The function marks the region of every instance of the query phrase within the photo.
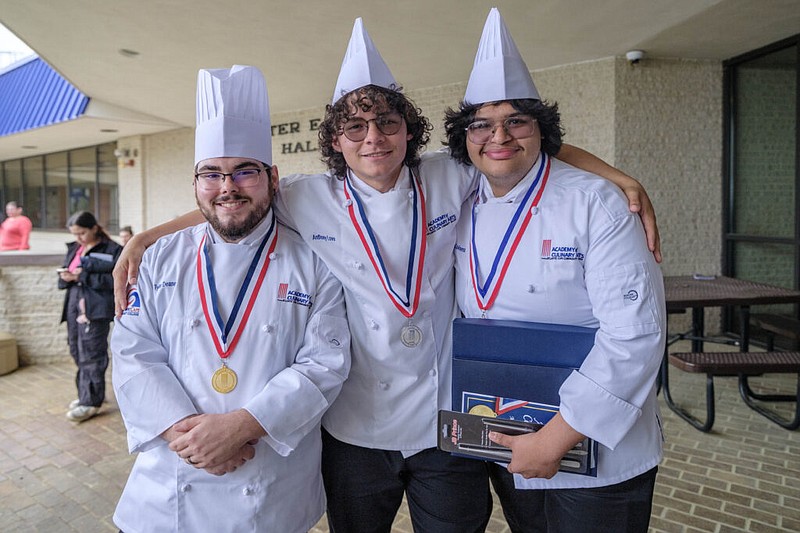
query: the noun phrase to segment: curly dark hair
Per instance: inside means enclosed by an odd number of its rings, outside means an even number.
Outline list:
[[[531,99],[514,99],[506,101],[519,112],[530,116],[537,120],[542,135],[541,148],[547,155],[555,156],[561,148],[563,135],[557,103],[550,104],[544,101]],[[457,111],[449,107],[445,112],[445,120],[444,124],[447,141],[442,143],[449,147],[452,157],[458,161],[468,166],[472,164],[470,160],[467,148],[467,136],[466,129],[474,120],[476,112],[482,107],[488,105],[498,105],[503,102],[493,102],[481,104],[468,104],[462,100]]]
[[[396,112],[402,116],[406,123],[408,132],[412,137],[407,143],[407,148],[404,164],[410,168],[418,167],[420,160],[420,152],[429,142],[432,125],[413,102],[399,91],[402,89],[392,90],[373,85],[369,85],[358,89],[339,99],[335,104],[327,106],[324,120],[319,127],[319,144],[322,160],[336,177],[345,177],[348,166],[342,154],[333,148],[333,139],[340,134],[341,126],[360,109],[365,112],[372,110],[377,114]]]

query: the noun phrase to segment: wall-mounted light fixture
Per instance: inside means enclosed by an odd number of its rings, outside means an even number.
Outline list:
[[[118,166],[121,168],[127,167],[131,167],[135,166],[135,160],[138,156],[138,149],[118,148],[113,152],[118,161]]]

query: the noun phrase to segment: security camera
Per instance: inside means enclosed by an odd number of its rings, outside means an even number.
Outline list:
[[[639,61],[643,59],[644,55],[644,51],[640,50],[631,50],[626,53],[626,57],[628,61],[631,65],[635,65],[639,63]]]

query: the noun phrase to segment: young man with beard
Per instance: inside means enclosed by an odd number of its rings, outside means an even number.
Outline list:
[[[283,179],[275,203],[280,218],[299,233],[343,284],[350,328],[353,333],[353,367],[339,397],[323,419],[323,471],[328,499],[328,523],[333,532],[388,532],[405,493],[415,531],[466,533],[483,531],[492,509],[484,465],[436,450],[436,418],[439,409],[450,407],[451,367],[451,323],[457,312],[454,290],[453,249],[461,205],[474,188],[478,173],[452,159],[446,151],[419,155],[429,138],[430,124],[409,99],[405,97],[358,18],[352,34],[331,103],[320,127],[320,150],[330,172],[316,175],[296,175]],[[122,287],[140,245],[182,226],[180,219],[138,234],[128,247],[116,280]]]
[[[461,213],[456,248],[456,290],[460,307],[466,318],[487,318],[487,333],[493,319],[597,327],[594,345],[580,368],[572,373],[559,389],[558,413],[536,433],[515,437],[490,433],[492,440],[513,450],[509,466],[488,463],[490,475],[512,533],[647,532],[657,467],[662,455],[662,436],[655,383],[665,344],[666,316],[662,275],[647,245],[640,219],[629,211],[623,194],[606,180],[555,159],[562,135],[557,107],[542,101],[497,8],[490,11],[465,97],[458,110],[448,110],[445,124],[450,150],[455,158],[481,172],[478,188]],[[557,471],[566,452],[587,436],[599,443],[596,477]]]
[[[138,283],[129,290],[130,305],[116,325],[112,339],[114,388],[127,431],[130,451],[139,453],[113,519],[125,533],[156,531],[267,531],[306,532],[321,518],[326,504],[320,470],[320,419],[338,393],[350,367],[349,336],[340,284],[295,233],[279,224],[270,206],[279,176],[271,161],[270,124],[266,85],[258,69],[234,65],[232,69],[201,70],[199,74],[194,186],[197,203],[206,222],[163,238],[144,255]]]

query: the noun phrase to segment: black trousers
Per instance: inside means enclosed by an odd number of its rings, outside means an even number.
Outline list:
[[[640,475],[618,484],[597,488],[526,490],[514,488],[513,477],[505,468],[494,463],[487,463],[492,484],[500,500],[504,515],[512,533],[647,533],[650,519],[657,467]]]
[[[405,492],[414,531],[420,533],[476,533],[484,531],[491,513],[491,496],[489,491],[486,468],[483,462],[454,457],[434,448],[425,450],[405,459],[400,452],[365,448],[338,441],[323,429],[322,471],[328,503],[328,524],[332,533],[389,533]]]
[[[80,313],[78,303],[80,296],[80,287],[74,286],[69,289],[67,315],[67,334],[70,353],[78,368],[76,376],[76,384],[80,405],[100,407],[105,398],[105,373],[109,363],[108,350],[108,336],[110,328],[110,321],[93,321],[88,324],[77,324],[77,318]]]

